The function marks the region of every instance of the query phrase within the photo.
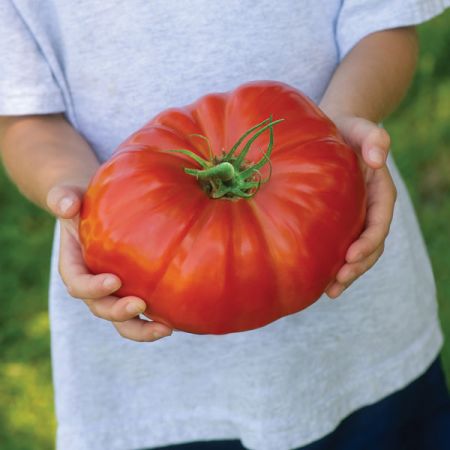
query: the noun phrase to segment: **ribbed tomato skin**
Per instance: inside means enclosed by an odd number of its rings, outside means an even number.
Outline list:
[[[366,210],[365,184],[356,153],[343,141],[335,126],[309,99],[296,89],[280,82],[259,81],[245,84],[230,92],[206,95],[191,105],[162,112],[122,143],[110,160],[103,164],[91,182],[83,200],[79,232],[86,264],[93,273],[115,273],[123,282],[119,295],[136,295],[147,301],[147,317],[176,329],[198,334],[221,334],[255,329],[286,315],[300,311],[317,300],[343,264],[346,251],[363,229]],[[215,156],[228,151],[246,130],[271,116],[284,121],[275,125],[270,178],[251,199],[210,199],[194,177],[185,173],[184,168],[200,168],[198,164],[183,154],[165,151],[171,149],[187,149],[208,160],[208,142],[192,134],[206,135]],[[259,137],[245,158],[249,163],[259,161],[269,142],[269,132]],[[268,163],[262,170],[263,177],[269,174],[270,169]]]

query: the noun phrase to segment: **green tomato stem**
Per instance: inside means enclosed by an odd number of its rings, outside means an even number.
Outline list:
[[[185,173],[196,177],[207,194],[212,198],[221,198],[231,200],[242,198],[248,199],[253,197],[259,189],[261,184],[267,182],[270,178],[270,173],[267,179],[261,181],[261,175],[259,169],[268,163],[270,166],[270,156],[272,152],[274,143],[273,130],[273,126],[283,121],[283,118],[272,122],[272,116],[249,129],[238,140],[229,152],[223,154],[220,160],[216,158],[212,158],[210,146],[210,161],[206,160],[193,152],[185,149],[167,150],[174,152],[178,152],[190,157],[202,167],[201,169],[184,168]],[[245,162],[245,158],[255,140],[263,133],[269,130],[269,141],[267,149],[260,160],[256,163],[250,164]],[[235,154],[242,142],[254,132],[254,134],[249,138],[244,147],[236,157]],[[207,140],[207,138],[200,135],[196,135],[202,137]]]
[[[217,165],[207,168],[203,170],[187,169],[186,167],[185,172],[198,178],[203,180],[216,177],[224,181],[232,180],[235,176],[235,168],[231,163],[227,162],[222,162]]]

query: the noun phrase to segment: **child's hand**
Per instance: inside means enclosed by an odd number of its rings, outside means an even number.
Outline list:
[[[336,298],[354,281],[374,265],[383,252],[384,248],[384,242],[388,234],[393,215],[394,205],[397,193],[393,180],[385,164],[389,149],[390,141],[388,133],[377,125],[365,119],[354,117],[342,117],[344,118],[333,119],[344,138],[351,146],[359,151],[365,164],[364,170],[367,192],[367,213],[365,229],[357,241],[350,246],[346,255],[346,263],[339,271],[334,282],[327,287],[326,294],[332,298]]]
[[[104,274],[94,275],[90,273],[83,260],[78,235],[78,226],[82,195],[82,189],[64,186],[55,186],[49,192],[47,198],[47,204],[50,209],[59,219],[61,226],[60,251],[59,258],[59,271],[70,295],[83,300],[95,316],[111,321],[121,336],[133,340],[141,342],[150,342],[171,334],[172,330],[163,324],[140,319],[138,315],[145,310],[146,304],[141,298],[131,296],[120,298],[111,294],[119,289],[121,285],[120,279],[112,274]]]

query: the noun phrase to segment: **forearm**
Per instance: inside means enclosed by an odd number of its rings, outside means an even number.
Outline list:
[[[0,118],[0,149],[4,165],[10,177],[24,195],[39,206],[47,209],[46,200],[47,194],[52,187],[58,185],[74,186],[84,189],[97,169],[99,164],[89,145],[85,140],[65,119],[62,115],[43,115],[41,116],[6,117]]]
[[[395,109],[404,96],[409,86],[415,71],[418,54],[418,38],[414,27],[406,27],[374,33],[361,40],[348,54],[338,67],[332,78],[320,104],[321,108],[332,118],[342,116],[355,116],[364,118],[375,122],[379,122]]]

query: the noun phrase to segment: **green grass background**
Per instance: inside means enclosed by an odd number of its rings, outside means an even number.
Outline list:
[[[0,320],[0,449],[8,450],[52,449],[55,429],[51,379],[49,331],[47,312],[48,273],[53,220],[21,197],[0,169],[0,289],[1,297]],[[443,15],[420,27],[422,51],[417,74],[408,96],[398,110],[384,123],[393,140],[392,150],[400,170],[405,179],[416,208],[431,258],[438,288],[441,321],[447,338],[443,353],[444,364],[448,380],[450,381],[450,114],[450,10]]]

